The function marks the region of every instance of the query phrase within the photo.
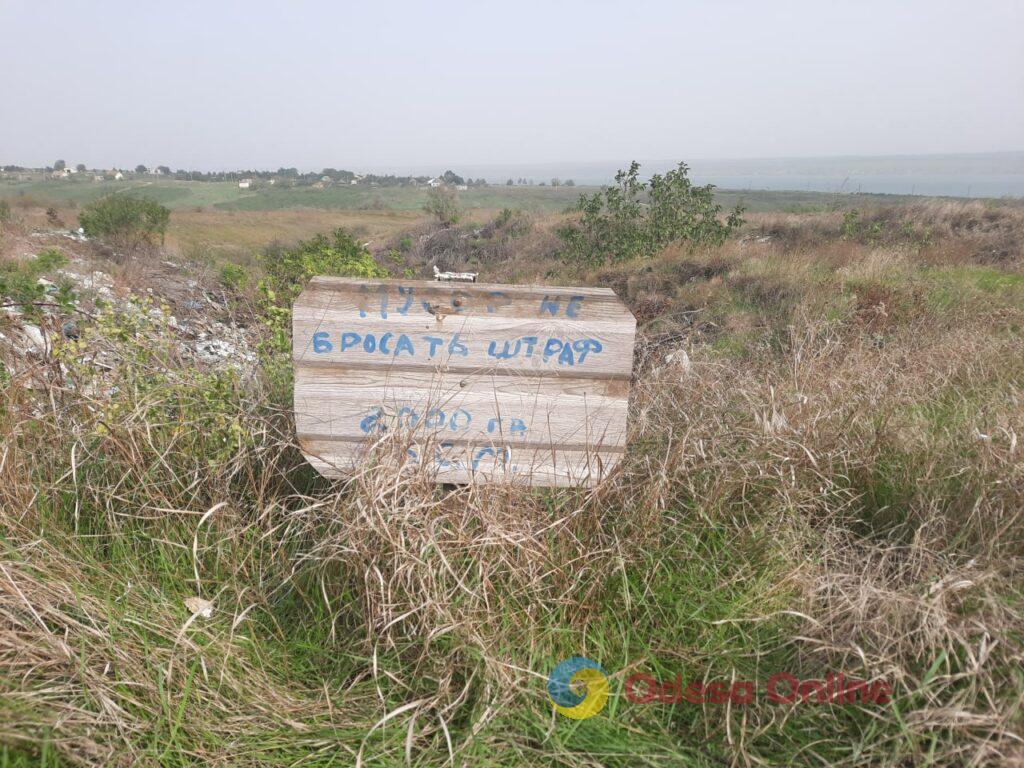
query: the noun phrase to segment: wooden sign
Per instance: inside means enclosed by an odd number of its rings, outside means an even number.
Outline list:
[[[294,305],[295,414],[299,444],[310,463],[327,477],[344,477],[369,460],[371,451],[399,448],[401,460],[411,467],[425,467],[440,482],[517,482],[537,486],[590,485],[608,473],[624,454],[636,320],[610,289],[355,279],[319,277],[313,280]]]

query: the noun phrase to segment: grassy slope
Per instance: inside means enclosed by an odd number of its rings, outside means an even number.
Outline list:
[[[109,398],[85,387],[95,372],[72,366],[76,387],[29,391],[9,386],[2,392],[0,480],[0,738],[16,748],[16,764],[111,763],[115,754],[149,765],[352,765],[446,764],[449,740],[460,764],[490,766],[805,764],[821,765],[1014,764],[1022,722],[1022,582],[1024,475],[1017,438],[1024,430],[1024,283],[1020,246],[1024,225],[1016,209],[947,204],[878,212],[845,229],[841,214],[756,216],[748,234],[772,236],[699,254],[670,249],[648,263],[579,270],[558,261],[526,234],[491,259],[486,241],[472,252],[488,275],[611,284],[643,320],[631,454],[619,477],[594,493],[463,488],[449,492],[376,466],[345,487],[318,482],[302,465],[290,441],[288,382],[202,375],[176,364],[160,327],[125,328],[125,319],[107,318],[85,343],[119,349],[118,394]],[[897,698],[885,707],[632,705],[621,695],[624,678],[637,669],[669,678],[761,681],[777,670],[812,679],[834,670],[891,681]],[[603,714],[578,724],[551,714],[543,679],[558,660],[577,653],[597,658],[612,675],[612,700]],[[190,622],[182,600],[197,593],[215,601],[214,618]]]
[[[255,190],[240,190],[235,182],[194,182],[159,179],[134,179],[96,183],[86,180],[47,180],[28,181],[0,180],[0,197],[16,205],[27,202],[40,205],[82,205],[101,196],[114,193],[144,194],[175,210],[204,207],[242,211],[275,211],[294,208],[370,210],[419,211],[426,200],[426,190],[418,188],[392,187],[339,186],[322,189],[307,187],[288,188],[264,186]],[[581,194],[594,192],[596,188],[580,187],[523,187],[494,185],[481,188],[475,187],[459,193],[460,202],[467,208],[498,210],[506,207],[539,212],[557,212],[572,206]],[[727,208],[741,202],[751,211],[787,210],[819,210],[835,206],[845,207],[874,202],[898,203],[914,199],[882,195],[844,195],[799,191],[752,191],[721,191],[718,198]]]
[[[179,209],[172,212],[167,238],[167,247],[186,257],[205,260],[212,258],[250,264],[255,256],[271,242],[293,243],[342,226],[354,233],[362,240],[374,246],[422,223],[427,215],[417,211],[373,211],[321,209],[286,209],[265,212]],[[65,219],[73,219],[73,212],[69,212]]]
[[[215,207],[226,210],[253,211],[271,211],[288,208],[345,209],[387,208],[398,211],[420,210],[426,200],[426,191],[421,188],[349,186],[339,186],[320,189],[309,187],[288,188],[264,186],[255,190],[240,190],[234,182],[194,182],[158,179],[132,179],[124,181],[96,183],[84,180],[0,181],[0,199],[8,199],[16,204],[20,198],[28,198],[41,204],[84,204],[103,195],[114,193],[144,194],[174,209],[194,207]],[[518,207],[534,210],[560,210],[572,204],[584,188],[518,187],[493,186],[485,188],[473,188],[459,194],[466,207],[487,208]]]

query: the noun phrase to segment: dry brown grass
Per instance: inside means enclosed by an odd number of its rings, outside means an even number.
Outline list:
[[[0,393],[0,739],[32,752],[46,741],[70,763],[346,764],[583,765],[679,764],[1014,765],[1021,753],[1024,646],[1024,460],[1024,349],[1019,260],[992,264],[983,255],[992,234],[956,226],[964,210],[929,207],[886,216],[930,223],[939,234],[927,242],[836,240],[843,217],[766,217],[749,225],[811,229],[765,242],[736,240],[709,254],[670,249],[648,264],[599,269],[588,279],[615,286],[644,319],[631,412],[631,452],[616,475],[589,492],[470,487],[443,489],[388,462],[387,446],[347,484],[326,484],[303,468],[292,439],[287,392],[267,376],[246,380],[191,371],[165,349],[161,331],[99,325],[88,345],[107,345],[122,363],[100,381],[67,358],[39,362],[31,391],[15,381]],[[574,653],[596,658],[611,672],[614,691],[635,668],[712,679],[757,679],[782,669],[806,678],[839,671],[892,684],[896,707],[640,707],[625,702],[576,728],[553,718],[542,684],[555,662]],[[582,274],[551,257],[552,220],[541,220],[514,240],[485,237],[481,265],[487,277],[571,281]],[[196,595],[214,602],[213,618],[192,617],[183,601]]]
[[[676,450],[667,466],[645,468],[668,493],[698,499],[710,526],[721,526],[720,514],[743,528],[764,527],[788,549],[802,596],[789,606],[807,619],[793,631],[794,665],[813,675],[840,669],[891,681],[899,693],[904,726],[871,741],[877,761],[900,741],[917,757],[928,751],[939,764],[1011,764],[1019,751],[1022,719],[1019,671],[1024,655],[1020,638],[1024,623],[1020,591],[1024,470],[1018,442],[1024,423],[1018,404],[1024,396],[1024,344],[999,315],[913,323],[894,331],[883,347],[852,337],[848,329],[804,323],[793,326],[782,358],[755,356],[733,365],[692,347],[688,366],[666,365],[649,382],[650,395],[639,399],[639,414],[650,425],[671,424]],[[753,732],[765,711],[745,722]],[[763,620],[756,607],[746,621]]]
[[[426,217],[422,212],[300,209],[254,212],[205,209],[199,210],[173,210],[168,235],[168,247],[187,255],[206,249],[257,252],[273,241],[290,244],[339,227],[349,229],[371,243],[383,240],[414,226]]]

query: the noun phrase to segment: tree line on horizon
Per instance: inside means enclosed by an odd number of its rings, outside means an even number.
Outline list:
[[[155,173],[175,180],[194,181],[240,181],[246,179],[281,182],[287,185],[303,185],[326,181],[345,184],[357,183],[381,186],[406,186],[427,184],[435,178],[450,186],[488,186],[489,182],[483,178],[465,178],[450,169],[436,177],[426,175],[358,174],[349,170],[326,167],[318,171],[300,172],[296,167],[281,167],[276,170],[243,169],[226,171],[174,170],[165,165],[149,167],[140,163],[133,169],[90,169],[82,162],[73,167],[77,173],[91,172],[95,173],[118,172],[141,175]],[[59,159],[51,165],[36,168],[10,164],[0,166],[0,170],[6,173],[33,172],[51,173],[55,171],[63,171],[68,166],[65,160]],[[534,179],[522,177],[514,179],[509,177],[505,186],[533,186],[538,184]],[[539,181],[539,186],[576,186],[572,179],[563,180],[556,177],[548,181]]]

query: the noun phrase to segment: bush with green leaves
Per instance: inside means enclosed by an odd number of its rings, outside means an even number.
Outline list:
[[[424,206],[424,211],[434,216],[443,227],[450,227],[458,223],[462,215],[456,192],[448,186],[432,187],[428,192],[427,201]]]
[[[249,274],[247,270],[240,265],[230,262],[223,265],[220,270],[219,280],[222,286],[231,291],[238,293],[245,289],[249,282]]]
[[[663,175],[655,174],[647,184],[639,180],[639,163],[634,161],[627,171],[620,170],[615,176],[615,185],[606,187],[590,196],[581,195],[575,209],[583,214],[578,222],[564,226],[559,231],[569,256],[579,263],[597,265],[651,256],[671,243],[684,243],[692,248],[719,245],[742,224],[742,207],[738,206],[722,221],[722,206],[714,202],[714,185],[695,186],[688,177],[689,167],[684,163]]]
[[[75,297],[70,282],[64,281],[54,289],[38,281],[40,277],[67,264],[67,258],[59,251],[54,248],[42,252],[30,260],[22,262],[0,262],[0,302],[15,305],[29,317],[35,318],[40,315],[40,304],[53,303],[64,309],[71,309]]]
[[[933,243],[936,234],[926,217],[923,221],[902,212],[895,213],[893,208],[882,208],[864,212],[856,208],[844,212],[840,239],[872,246],[889,245],[908,245],[918,248],[927,247]]]
[[[276,244],[268,247],[261,258],[266,277],[264,281],[266,288],[277,295],[276,301],[290,304],[312,277],[319,275],[373,278],[387,276],[387,272],[373,260],[372,254],[345,229],[339,227],[329,235],[320,234],[293,247],[286,247]]]
[[[290,350],[291,312],[293,303],[311,278],[318,275],[372,278],[388,277],[388,272],[374,260],[372,254],[345,229],[339,228],[329,235],[320,234],[293,247],[287,247],[277,244],[268,247],[263,254],[261,260],[265,275],[260,284],[260,307],[270,333],[264,349],[266,365],[270,365]]]
[[[169,222],[170,210],[152,199],[115,194],[96,200],[85,207],[79,217],[79,223],[87,235],[105,240],[117,247],[132,251],[142,246],[156,244],[158,239],[162,243]]]

